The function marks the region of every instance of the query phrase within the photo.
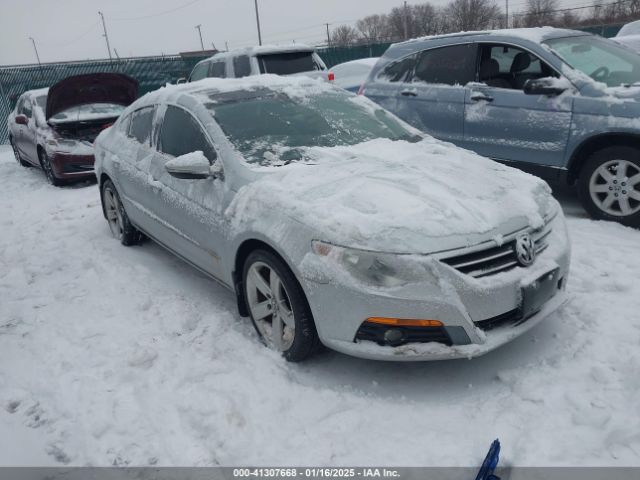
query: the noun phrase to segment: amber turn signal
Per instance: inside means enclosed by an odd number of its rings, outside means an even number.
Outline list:
[[[405,319],[392,318],[380,317],[370,317],[365,321],[372,323],[393,326],[420,327],[439,327],[443,326],[443,322],[436,320]]]

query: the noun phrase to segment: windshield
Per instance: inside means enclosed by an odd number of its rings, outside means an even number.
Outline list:
[[[367,100],[337,91],[313,95],[300,99],[273,92],[216,104],[215,95],[211,99],[215,102],[205,104],[234,146],[241,152],[248,162],[264,165],[280,165],[303,159],[302,147],[327,147],[353,145],[376,138],[401,139],[416,141],[420,139],[384,110],[371,104]]]
[[[640,56],[632,51],[609,40],[593,36],[581,36],[552,39],[544,42],[566,61],[570,66],[584,73],[598,82],[602,82],[611,87],[619,86],[625,84],[632,84],[640,82]]]
[[[268,73],[282,75],[293,74],[318,70],[322,70],[321,66],[317,64],[310,50],[305,52],[291,52],[272,54],[258,55],[258,60],[261,74]]]

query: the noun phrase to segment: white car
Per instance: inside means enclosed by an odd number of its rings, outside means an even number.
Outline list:
[[[639,53],[640,53],[640,20],[631,22],[623,26],[616,36],[612,40],[616,41],[616,42],[626,46]]]
[[[331,67],[329,77],[336,85],[346,90],[357,93],[367,78],[371,70],[379,60],[379,57],[359,59],[343,63]]]
[[[515,338],[551,314],[564,302],[571,253],[563,215],[547,184],[537,178],[423,134],[369,100],[319,80],[265,75],[236,80],[210,79],[151,92],[130,106],[111,129],[102,132],[95,142],[96,166],[104,212],[113,235],[126,245],[135,243],[145,234],[236,293],[240,314],[250,316],[261,338],[289,360],[300,361],[313,354],[320,343],[341,352],[365,358],[393,360],[428,360],[481,355]]]
[[[301,44],[295,45],[273,46],[263,46],[251,47],[219,53],[198,63],[193,69],[187,81],[191,82],[210,77],[217,78],[240,78],[248,76],[264,74],[289,75],[303,75],[326,79],[326,66],[313,47]]]

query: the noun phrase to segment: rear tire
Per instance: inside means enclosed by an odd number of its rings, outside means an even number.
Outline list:
[[[58,178],[53,170],[50,160],[47,154],[44,150],[40,149],[39,148],[38,153],[39,161],[49,183],[54,186],[59,187],[64,185],[64,181]]]
[[[23,167],[28,168],[32,166],[29,163],[22,160],[19,152],[13,141],[13,140],[10,136],[9,140],[17,163]]]
[[[118,193],[114,185],[111,180],[106,180],[103,184],[101,191],[101,197],[105,217],[108,221],[110,230],[114,238],[120,241],[122,245],[129,246],[139,244],[142,240],[143,236],[131,223],[122,204]]]
[[[640,227],[640,149],[626,146],[615,146],[605,148],[594,153],[589,157],[581,170],[577,185],[579,197],[584,207],[593,218],[618,222],[624,225],[636,228]]]
[[[280,258],[270,251],[259,249],[249,254],[244,264],[243,273],[243,292],[248,311],[258,334],[266,345],[282,353],[286,360],[293,362],[304,361],[319,350],[320,342],[306,297],[294,274]]]

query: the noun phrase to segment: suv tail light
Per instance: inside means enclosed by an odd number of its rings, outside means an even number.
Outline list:
[[[328,74],[328,80],[329,82],[333,82],[335,79],[335,75],[334,73],[330,71]]]
[[[357,93],[357,95],[364,95],[365,91],[365,89],[364,82],[360,87]]]

